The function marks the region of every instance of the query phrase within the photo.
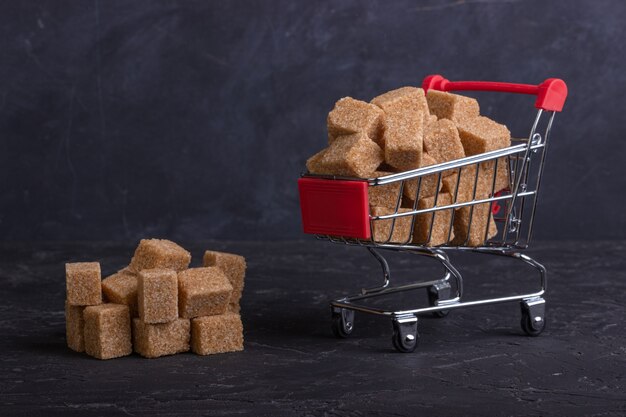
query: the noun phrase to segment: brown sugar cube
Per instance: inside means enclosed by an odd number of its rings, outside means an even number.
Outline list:
[[[219,268],[222,271],[229,281],[233,289],[230,299],[230,304],[234,303],[238,305],[241,298],[244,286],[244,282],[247,265],[244,257],[236,254],[221,252],[207,250],[204,254],[203,259],[203,267],[209,267],[214,266]]]
[[[505,176],[507,172],[502,172],[499,166],[496,175],[495,184],[494,181],[494,175],[493,170],[495,165],[495,161],[488,161],[488,162],[480,164],[479,172],[479,176],[477,188],[477,198],[487,198],[492,196],[501,189],[508,187],[508,176]],[[505,182],[506,180],[506,187],[498,188],[500,186]],[[497,165],[501,165],[500,160]]]
[[[511,174],[510,166],[509,157],[503,157],[498,159],[497,171],[495,188],[496,192],[501,191],[508,188],[512,188],[511,181],[512,181]]]
[[[391,183],[383,185],[369,186],[368,191],[369,204],[372,206],[395,208],[398,202],[400,191],[401,181],[396,181]],[[376,171],[372,175],[372,179],[394,174],[391,172]]]
[[[383,111],[375,105],[349,97],[345,97],[337,101],[332,111],[328,114],[327,121],[329,144],[331,143],[339,136],[347,135],[359,132],[364,132],[373,141],[382,146],[382,121]]]
[[[436,123],[438,120],[437,116],[432,114],[428,114],[426,120],[426,128],[428,129],[429,126],[431,126],[431,124]]]
[[[419,198],[424,198],[432,196],[442,187],[439,180],[439,174],[432,174],[413,179],[406,180],[404,186],[403,193],[406,198],[403,206],[412,208],[418,191],[418,185],[419,187]],[[438,162],[427,153],[423,153],[422,160],[422,167],[433,165]],[[448,173],[446,172],[442,173],[442,177]],[[421,185],[420,183],[420,179],[421,177]]]
[[[428,125],[424,137],[424,151],[434,158],[439,163],[455,160],[465,157],[465,153],[459,135],[456,125],[451,121],[446,119],[442,119]]]
[[[479,105],[476,99],[460,95],[430,89],[426,95],[429,110],[431,114],[436,115],[438,119],[448,119],[456,122],[464,119],[478,117],[479,115]]]
[[[147,269],[141,271],[138,275],[137,298],[139,316],[144,322],[153,324],[169,322],[178,318],[178,283],[176,271],[165,269]]]
[[[178,276],[179,294],[179,315],[183,318],[192,318],[201,316],[216,315],[224,313],[228,306],[233,289],[228,279],[219,267],[204,267],[202,268],[193,268],[180,272]]]
[[[385,119],[385,142],[384,155],[385,161],[400,171],[404,171],[417,168],[421,165],[421,161],[423,148],[423,121],[419,115],[395,115],[387,115]]]
[[[206,316],[193,319],[191,325],[191,350],[197,354],[202,355],[239,351],[243,351],[243,326],[239,314],[228,312],[222,315]]]
[[[310,173],[316,174],[368,178],[383,161],[383,150],[363,132],[353,134],[337,137],[328,148],[315,155],[307,161],[307,168]]]
[[[133,321],[133,343],[134,351],[146,358],[154,358],[189,351],[190,347],[190,319],[178,318],[172,322],[166,323],[153,324],[147,323],[136,317]]]
[[[507,170],[501,160],[507,158],[500,158],[494,182],[494,171],[495,161],[490,161],[480,164],[479,175],[479,181],[477,194],[482,198],[487,198],[492,196],[502,189],[509,187]]]
[[[438,163],[437,160],[428,153],[426,152],[423,153],[422,163],[420,167],[424,167],[437,164]]]
[[[66,333],[66,340],[69,348],[77,352],[84,352],[85,348],[84,341],[84,323],[83,314],[84,306],[76,306],[70,305],[66,300],[65,305]]]
[[[461,167],[459,176],[459,169],[455,170],[454,174],[444,178],[442,181],[443,184],[442,191],[449,193],[456,202],[459,203],[472,201],[474,199],[483,198],[486,196],[480,197],[484,194],[481,185],[484,184],[480,176],[477,180],[476,173],[476,165],[470,165]],[[474,196],[474,185],[477,184],[476,194]],[[458,180],[460,176],[460,183]],[[458,191],[457,188],[457,182],[458,184]]]
[[[405,87],[388,92],[373,99],[372,103],[377,105],[385,112],[383,137],[385,162],[397,169],[403,171],[417,168],[421,165],[424,129],[427,119],[428,109],[423,90],[419,88],[409,87]]]
[[[99,359],[109,359],[128,355],[132,354],[131,332],[129,311],[127,305],[109,304],[103,304],[96,306],[92,306],[86,307],[83,314],[84,318],[84,335],[85,351],[89,355]]]
[[[485,234],[487,229],[487,240],[497,235],[498,231],[491,212],[491,203],[484,203],[482,204],[462,207],[456,210],[454,220],[454,230],[455,238],[453,241],[453,245],[480,246],[485,242]],[[471,227],[470,224],[470,217],[471,219]]]
[[[502,157],[497,160],[497,169],[494,188],[494,192],[498,192],[505,189],[511,188],[510,179],[509,157]],[[481,169],[485,174],[486,179],[488,179],[489,183],[489,187],[491,188],[494,174],[493,169],[495,165],[495,161],[489,161],[481,164]]]
[[[424,92],[421,88],[407,86],[393,90],[378,96],[371,100],[371,103],[377,106],[383,110],[385,114],[389,114],[398,112],[407,113],[413,112],[428,116],[428,106]]]
[[[482,163],[478,172],[478,176],[476,176],[476,165],[465,166],[461,168],[460,175],[461,180],[458,187],[458,191],[455,190],[459,174],[457,169],[454,174],[442,180],[443,184],[442,190],[449,193],[454,197],[456,192],[456,202],[468,202],[473,200],[484,199],[491,196],[501,189],[508,187],[508,177],[506,173],[506,165],[503,173],[498,166],[498,175],[496,178],[495,188],[493,182],[493,163],[488,164]],[[499,189],[503,184],[507,184]],[[473,190],[476,185],[476,191]]]
[[[397,173],[400,171],[383,161],[379,166],[376,171],[383,172],[393,173]]]
[[[79,263],[66,263],[66,296],[67,302],[71,305],[85,306],[88,305],[96,305],[102,303],[101,276],[100,264],[97,262],[81,262]]]
[[[229,303],[227,311],[235,313],[240,314],[241,308],[239,303]]]
[[[414,243],[429,246],[437,246],[445,244],[454,238],[454,231],[451,223],[453,209],[448,209],[418,214],[414,225],[413,240]],[[430,197],[423,198],[418,201],[418,211],[435,207],[435,195]],[[446,206],[452,203],[452,198],[449,193],[438,193],[436,207]],[[450,233],[450,239],[447,238]]]
[[[458,131],[466,155],[469,156],[507,147],[511,145],[511,134],[507,127],[492,120],[486,117],[482,116],[468,119],[457,122]]]
[[[159,268],[180,271],[186,269],[191,261],[191,257],[190,253],[180,246],[171,241],[163,239],[142,239],[139,244],[128,267],[131,272],[137,273],[145,269],[154,269]]]
[[[328,149],[329,148],[324,148],[306,160],[306,164],[307,170],[312,173],[319,173],[320,169],[323,169],[322,160]]]
[[[381,243],[397,243],[410,242],[411,232],[412,216],[404,216],[393,219],[372,220],[372,240]],[[379,207],[371,207],[370,212],[371,216],[378,216],[387,215],[395,213],[395,208]],[[401,208],[397,211],[400,213],[411,211],[410,209]],[[390,233],[393,226],[393,232],[390,238]]]
[[[104,296],[108,302],[127,305],[129,309],[131,317],[138,317],[137,291],[138,285],[138,279],[136,275],[130,272],[125,268],[106,278],[102,282],[102,289]]]

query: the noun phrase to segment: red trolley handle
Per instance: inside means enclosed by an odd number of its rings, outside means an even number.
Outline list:
[[[561,112],[566,99],[568,91],[567,86],[563,80],[556,78],[550,78],[538,85],[497,82],[465,81],[458,81],[452,82],[439,75],[429,75],[423,81],[422,86],[425,91],[432,89],[442,91],[460,91],[464,90],[504,92],[522,94],[537,95],[535,107],[544,110]]]

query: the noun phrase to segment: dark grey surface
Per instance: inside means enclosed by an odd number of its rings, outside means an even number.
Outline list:
[[[134,356],[102,362],[65,348],[63,306],[64,291],[63,262],[70,260],[101,260],[104,273],[126,265],[133,248],[117,244],[0,244],[0,286],[3,290],[0,319],[0,415],[231,415],[314,416],[330,415],[463,416],[479,415],[500,416],[622,416],[626,413],[624,305],[625,277],[624,242],[602,243],[565,242],[540,244],[530,253],[546,264],[551,278],[548,294],[548,328],[538,339],[523,336],[519,327],[519,308],[517,303],[453,311],[447,318],[420,320],[421,345],[414,354],[395,354],[390,344],[391,324],[385,319],[357,314],[355,334],[350,340],[335,340],[329,331],[328,299],[379,281],[379,268],[363,249],[339,247],[309,240],[304,242],[267,243],[187,244],[197,261],[204,248],[225,249],[246,255],[249,266],[243,306],[245,352],[204,357],[188,354],[149,360]],[[531,289],[535,283],[524,268],[499,258],[492,260],[478,255],[461,260],[467,275],[467,296],[478,297],[509,294],[517,288]],[[407,254],[390,258],[393,270],[401,280],[435,277],[442,272],[424,261]],[[425,294],[403,300],[408,306],[425,300]]]
[[[452,79],[475,79],[537,83],[548,77],[562,77],[569,84],[571,94],[562,116],[557,117],[540,206],[541,212],[559,215],[538,217],[537,237],[545,239],[588,238],[622,238],[626,223],[624,200],[625,177],[618,169],[626,154],[623,98],[626,94],[625,49],[626,3],[620,0],[587,1],[581,0],[554,1],[476,0],[295,2],[291,1],[189,1],[179,2],[133,1],[49,2],[25,0],[0,3],[0,240],[124,240],[153,235],[192,240],[225,238],[240,239],[300,238],[300,226],[295,181],[307,157],[325,145],[325,116],[338,98],[349,95],[364,99],[400,86],[419,84],[425,75],[438,72]],[[480,95],[484,113],[510,125],[514,134],[524,135],[531,124],[532,99]]]

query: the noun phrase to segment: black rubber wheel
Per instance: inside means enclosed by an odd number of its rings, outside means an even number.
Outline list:
[[[437,305],[436,302],[439,300],[437,292],[430,289],[428,291],[429,306],[433,307]],[[442,310],[440,311],[436,311],[432,312],[432,316],[436,318],[443,318],[447,316],[450,312],[450,310]]]
[[[403,353],[410,353],[415,351],[418,345],[419,335],[417,332],[414,336],[414,341],[408,341],[400,335],[402,334],[394,323],[394,330],[392,338],[392,343],[394,347],[398,352]]]
[[[353,323],[349,322],[344,325],[341,313],[332,313],[332,319],[331,328],[334,335],[338,338],[346,338],[350,336],[353,330]]]
[[[529,336],[534,337],[538,336],[545,330],[546,320],[545,315],[542,319],[541,327],[537,328],[533,327],[532,322],[532,318],[528,312],[523,312],[521,320],[521,327],[525,334]]]

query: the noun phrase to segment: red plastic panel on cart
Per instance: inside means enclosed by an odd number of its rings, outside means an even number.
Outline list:
[[[364,181],[331,180],[318,178],[309,178],[305,177],[299,179],[298,184],[300,196],[300,203],[304,233],[325,235],[342,236],[363,239],[370,239],[368,192],[367,193],[368,183]]]

